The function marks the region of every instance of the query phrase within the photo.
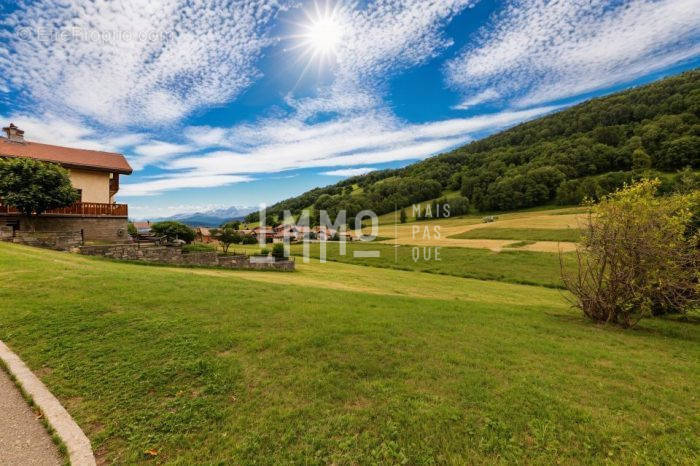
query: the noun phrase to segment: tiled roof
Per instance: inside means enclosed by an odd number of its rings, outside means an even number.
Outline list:
[[[21,142],[10,141],[6,138],[0,138],[0,156],[9,157],[24,157],[56,163],[66,166],[78,168],[82,167],[90,169],[101,170],[124,174],[132,174],[132,169],[122,154],[106,152],[71,148],[25,141]]]

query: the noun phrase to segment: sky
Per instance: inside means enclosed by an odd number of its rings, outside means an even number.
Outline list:
[[[152,218],[225,207],[267,204],[376,169],[403,166],[576,103],[697,67],[700,63],[700,0],[327,0],[181,0],[141,1],[33,0],[0,4],[0,122],[18,124],[29,141],[124,153],[135,172],[122,180],[118,201],[128,203],[132,218]]]

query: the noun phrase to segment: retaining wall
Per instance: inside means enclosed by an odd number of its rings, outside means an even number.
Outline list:
[[[14,236],[6,235],[0,235],[0,239],[10,242],[32,246],[65,251],[69,251],[82,245],[83,241],[82,233],[79,231],[60,231],[56,232],[48,231],[15,231]]]
[[[183,252],[181,247],[170,246],[141,245],[133,243],[131,244],[104,245],[84,246],[80,247],[80,253],[86,255],[101,256],[119,260],[143,261],[148,262],[175,265],[182,265],[215,267],[234,269],[274,270],[293,271],[296,265],[292,260],[261,262],[251,261],[248,255],[220,255],[216,252]]]
[[[98,217],[76,216],[61,216],[50,214],[44,214],[39,216],[30,217],[22,216],[0,216],[0,226],[4,226],[10,222],[19,222],[18,231],[55,232],[66,232],[83,231],[83,236],[86,241],[110,241],[115,242],[127,240],[127,217]]]

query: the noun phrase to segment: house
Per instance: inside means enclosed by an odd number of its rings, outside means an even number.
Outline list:
[[[274,228],[275,232],[274,238],[278,241],[282,241],[288,238],[291,241],[300,241],[309,236],[311,229],[306,226],[294,225],[290,225],[284,224]]]
[[[275,233],[274,229],[270,227],[256,226],[251,231],[252,235],[259,237],[262,235],[264,236],[266,241],[272,241],[274,237]]]
[[[119,241],[127,238],[128,205],[115,203],[115,196],[119,190],[120,176],[132,174],[132,169],[122,154],[73,148],[32,142],[25,139],[23,131],[13,124],[3,128],[6,137],[0,137],[0,158],[27,158],[59,164],[68,170],[73,187],[78,191],[80,198],[75,204],[67,207],[48,211],[30,220],[13,207],[0,204],[0,227],[9,226],[14,230],[65,232],[74,231],[82,231],[85,240],[96,240]]]
[[[338,233],[337,230],[333,229],[323,226],[315,226],[312,230],[316,235],[317,239],[323,241],[329,241]]]
[[[151,225],[152,225],[150,221],[144,221],[140,222],[136,221],[138,222],[133,222],[133,224],[139,234],[147,234],[151,233]]]
[[[206,243],[210,243],[212,240],[212,235],[209,229],[204,227],[199,227],[195,229],[195,240],[201,242]]]

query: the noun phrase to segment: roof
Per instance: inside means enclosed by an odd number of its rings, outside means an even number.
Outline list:
[[[114,172],[128,175],[132,173],[132,169],[123,154],[71,148],[26,141],[20,142],[11,141],[6,138],[0,138],[0,156],[9,157],[24,157],[44,161],[57,163],[64,166]]]
[[[201,234],[203,236],[211,236],[210,230],[208,228],[202,227],[198,227],[197,229],[197,233]]]
[[[150,229],[151,227],[151,225],[150,221],[140,221],[142,222],[136,221],[138,222],[133,222],[134,227],[138,229]]]

